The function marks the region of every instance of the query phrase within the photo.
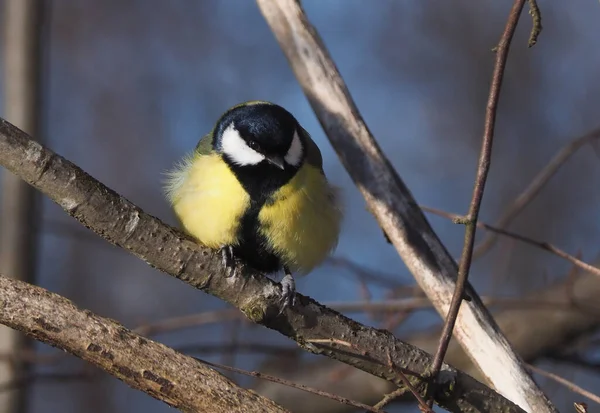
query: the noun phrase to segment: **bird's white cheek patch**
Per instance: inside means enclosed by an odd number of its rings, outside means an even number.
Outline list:
[[[239,165],[254,165],[259,163],[265,159],[264,155],[261,154],[250,148],[242,138],[232,123],[223,132],[221,144],[223,153],[228,155],[233,162]]]
[[[285,161],[289,164],[293,166],[299,166],[300,162],[301,162],[303,153],[303,149],[301,141],[297,132],[296,131],[289,149],[285,157]]]

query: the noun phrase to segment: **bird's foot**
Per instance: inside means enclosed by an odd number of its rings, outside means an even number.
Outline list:
[[[235,259],[232,246],[222,246],[220,251],[222,258],[222,263],[226,270],[226,277],[233,277],[237,275],[237,271]]]
[[[285,276],[283,278],[280,283],[282,291],[282,295],[280,301],[280,310],[279,314],[282,314],[286,308],[295,306],[296,300],[296,293],[295,282],[291,272],[287,267],[284,267]]]

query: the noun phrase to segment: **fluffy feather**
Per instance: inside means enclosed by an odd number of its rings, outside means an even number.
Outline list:
[[[327,183],[324,175],[317,169],[306,163],[290,181],[276,192],[260,211],[259,220],[266,240],[291,270],[303,273],[307,273],[322,262],[336,246],[340,229],[342,215],[336,189]]]
[[[175,212],[185,231],[205,245],[212,248],[218,248],[224,245],[238,245],[238,231],[240,219],[250,204],[250,198],[228,166],[217,154],[201,155],[196,153],[185,158],[173,171],[169,172],[166,187],[167,196],[173,206]]]
[[[252,245],[257,250],[263,248],[278,256],[282,265],[286,265],[293,271],[307,273],[323,261],[336,245],[341,223],[341,212],[336,191],[327,181],[318,168],[305,163],[289,182],[271,195],[258,214],[260,225],[257,229],[267,245]],[[250,197],[228,166],[217,154],[201,155],[196,153],[187,157],[169,173],[166,185],[167,195],[185,231],[203,244],[212,248],[218,248],[224,245],[240,245],[240,220],[250,208]]]

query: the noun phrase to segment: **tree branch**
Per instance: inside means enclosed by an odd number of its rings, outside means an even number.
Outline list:
[[[433,377],[437,377],[446,353],[463,299],[471,265],[479,212],[491,163],[497,109],[506,65],[511,42],[526,0],[515,0],[510,12],[507,22],[496,51],[496,59],[486,109],[484,131],[473,192],[469,210],[463,221],[465,228],[464,244],[460,259],[456,284],[452,299],[443,327],[438,347],[436,351],[431,373]],[[543,401],[544,395],[539,391],[538,397]],[[433,401],[428,400],[430,407]]]
[[[321,124],[338,155],[365,198],[369,208],[415,278],[441,315],[446,316],[455,287],[457,266],[427,221],[409,190],[384,155],[363,120],[335,65],[313,26],[309,22],[297,0],[257,0],[260,9],[278,41]],[[551,412],[555,410],[531,378],[522,361],[514,351],[473,289],[468,284],[466,289],[472,300],[464,304],[456,322],[455,335],[469,355],[497,390],[528,411]]]
[[[600,268],[591,265],[555,246],[545,241],[539,241],[510,231],[495,227],[479,220],[476,223],[477,227],[481,228],[499,235],[503,235],[509,237],[536,247],[549,252],[568,261],[578,268],[596,275],[600,277]],[[442,210],[421,205],[422,210],[433,214],[455,220],[463,219],[463,217],[457,214],[450,213]]]
[[[418,377],[425,375],[432,360],[431,355],[397,339],[389,332],[367,327],[321,305],[308,297],[297,294],[298,304],[283,316],[278,316],[280,289],[275,282],[259,274],[250,273],[244,268],[237,268],[242,277],[227,277],[219,253],[199,245],[181,233],[149,215],[90,176],[75,165],[35,142],[23,132],[4,120],[0,120],[0,163],[48,196],[84,225],[114,244],[122,247],[154,267],[237,307],[252,321],[278,331],[294,340],[305,350],[333,358],[400,385],[402,379],[387,367],[387,349],[395,366]],[[444,365],[443,370],[444,382],[451,382],[457,391],[436,400],[439,405],[454,412],[471,411],[495,411],[522,412],[516,405],[466,374]],[[352,347],[318,343],[314,340],[322,340],[350,342]]]
[[[589,334],[600,327],[600,306],[597,301],[600,294],[600,278],[590,273],[581,273],[575,280],[565,279],[543,290],[536,290],[528,295],[514,298],[512,306],[503,307],[501,311],[495,312],[495,319],[514,347],[526,362],[532,363],[540,358],[552,355],[570,345],[579,337]],[[352,370],[331,360],[305,363],[293,369],[280,369],[281,362],[275,362],[273,356],[264,363],[277,367],[268,371],[296,382],[304,382],[325,390],[352,397],[364,403],[376,403],[384,394],[394,391],[396,386],[358,370]],[[292,389],[272,386],[267,383],[258,383],[254,387],[258,392],[287,407],[303,405],[296,413],[307,413],[321,410],[320,406],[325,406],[322,400],[311,396],[306,396]],[[446,358],[447,362],[479,379],[483,379],[481,373],[457,343],[452,340]],[[414,334],[405,340],[429,352],[435,351],[440,331],[433,331]],[[351,411],[341,406],[337,406],[327,403],[327,411],[333,413],[345,413]],[[332,378],[332,372],[343,367],[347,373],[340,378]],[[409,395],[403,395],[403,401],[409,401]],[[600,261],[596,259],[592,264],[599,265]]]
[[[151,396],[183,411],[198,412],[259,412],[282,413],[287,411],[270,400],[251,391],[240,388],[222,375],[191,357],[183,355],[168,347],[135,334],[118,323],[78,308],[70,301],[56,294],[24,282],[0,276],[0,323],[21,331],[30,337],[68,352],[97,366],[136,389],[143,391]]]
[[[249,371],[217,363],[213,363],[205,361],[200,361],[203,363],[212,367],[265,380],[275,383],[283,385],[308,393],[333,400],[350,407],[364,409],[369,412],[378,413],[384,413],[383,406],[379,407],[373,407],[333,394],[329,393],[301,384],[291,382],[284,379],[259,372],[253,371]]]
[[[579,149],[585,145],[600,139],[600,128],[596,128],[582,136],[577,138],[565,145],[535,177],[530,183],[508,206],[493,226],[501,230],[507,228],[510,224],[526,206],[530,204],[555,174],[570,158]],[[485,237],[475,248],[473,255],[474,259],[480,257],[493,247],[497,239],[496,234],[490,234]]]

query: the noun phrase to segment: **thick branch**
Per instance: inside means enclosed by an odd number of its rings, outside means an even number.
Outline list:
[[[583,273],[574,279],[567,277],[557,284],[525,296],[517,298],[521,303],[513,307],[509,307],[495,313],[495,319],[521,357],[530,363],[549,354],[556,353],[570,344],[579,337],[586,336],[600,327],[600,306],[597,301],[600,294],[600,278],[590,273]],[[374,403],[387,393],[394,389],[393,385],[355,369],[328,360],[319,362],[305,363],[293,369],[274,369],[269,372],[298,383],[309,383],[327,391],[349,396],[364,403]],[[341,413],[350,412],[348,408],[290,389],[261,382],[254,388],[260,393],[285,406],[304,405],[297,413],[326,410],[331,413]],[[482,379],[481,374],[456,342],[452,341],[449,347],[446,359],[451,365],[471,374],[478,379]],[[429,352],[435,351],[439,335],[439,330],[408,336],[407,341]],[[282,365],[269,359],[266,364],[277,366]],[[332,373],[335,369],[344,371],[337,375]],[[592,264],[599,265],[600,261],[596,259]],[[551,305],[540,305],[540,303],[554,303]],[[403,401],[411,401],[405,395]]]
[[[76,166],[37,143],[8,122],[0,120],[0,163],[47,195],[83,224],[109,241],[126,249],[160,270],[206,292],[222,299],[237,307],[253,321],[278,331],[294,340],[306,350],[338,360],[400,385],[402,379],[388,367],[388,350],[393,364],[399,369],[419,375],[425,375],[432,360],[431,355],[397,339],[389,332],[367,327],[323,306],[311,299],[298,294],[298,304],[283,316],[278,316],[280,291],[278,285],[271,280],[258,274],[247,273],[242,277],[227,278],[218,253],[201,246],[142,210],[103,185]],[[469,376],[444,364],[443,371],[444,382],[451,381],[456,391],[435,401],[451,411],[501,411],[512,412],[523,411],[514,404]]]
[[[33,338],[68,352],[97,366],[131,386],[183,411],[212,413],[217,412],[278,412],[283,413],[287,411],[270,400],[253,392],[239,387],[219,373],[194,359],[161,344],[137,335],[116,322],[78,308],[69,300],[46,290],[23,282],[0,276],[0,323],[21,331]]]
[[[297,0],[257,0],[260,9],[275,35],[310,103],[338,155],[365,198],[370,209],[417,281],[442,316],[446,316],[455,287],[457,266],[423,215],[412,195],[381,150],[365,124],[338,71],[316,31],[307,19]],[[546,398],[531,378],[522,361],[512,348],[472,288],[467,284],[467,292],[473,299],[463,305],[456,322],[455,335],[465,349],[496,389],[528,411],[545,412],[553,411]]]

